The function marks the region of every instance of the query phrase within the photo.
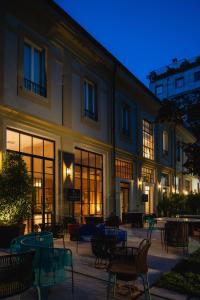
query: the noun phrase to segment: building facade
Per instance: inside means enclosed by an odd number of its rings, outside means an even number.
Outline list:
[[[173,192],[174,163],[173,158],[173,133],[170,127],[155,124],[154,121],[161,104],[158,99],[100,44],[95,40],[78,24],[52,1],[44,0],[32,1],[18,0],[1,1],[0,8],[0,109],[1,151],[10,151],[19,152],[24,158],[35,188],[33,218],[29,222],[31,226],[38,223],[61,219],[66,216],[75,215],[76,219],[82,222],[89,216],[100,216],[106,218],[111,212],[121,217],[123,212],[138,211],[148,213],[156,212],[156,204],[163,194]],[[185,137],[191,141],[195,138],[185,131]]]

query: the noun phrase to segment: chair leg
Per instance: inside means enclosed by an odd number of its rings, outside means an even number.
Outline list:
[[[74,278],[73,265],[71,267],[72,276],[71,281],[72,279],[72,294],[74,294]]]
[[[37,292],[38,300],[41,300],[41,290],[39,286],[37,286]]]
[[[116,289],[117,279],[116,275],[114,275],[114,280],[113,293],[114,298],[116,294]]]
[[[107,290],[107,294],[106,299],[109,300],[110,292],[111,276],[112,277],[111,273],[109,273],[108,279]]]
[[[141,277],[143,281],[144,291],[145,295],[145,299],[147,300],[151,300],[150,290],[149,285],[148,274],[143,274],[145,275],[141,275]]]

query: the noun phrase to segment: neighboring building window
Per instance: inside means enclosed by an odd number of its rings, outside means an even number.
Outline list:
[[[154,158],[153,151],[154,150],[153,143],[153,124],[150,122],[146,120],[143,120],[143,155],[145,158],[152,159]]]
[[[125,136],[130,136],[130,108],[127,106],[123,105],[122,107],[121,114],[121,123],[122,127],[121,125],[122,134],[127,135]]]
[[[155,87],[155,94],[158,96],[162,94],[163,94],[163,85],[159,85]]]
[[[164,173],[161,173],[161,185],[165,187],[168,186],[169,186],[169,175]]]
[[[116,159],[115,163],[116,169],[116,177],[120,177],[119,178],[132,180],[133,178],[133,166],[131,162],[124,161],[122,160]]]
[[[92,82],[85,79],[84,82],[84,115],[89,118],[95,120],[96,122],[98,118],[97,113],[97,104],[96,89],[96,85]]]
[[[185,180],[185,190],[188,192],[192,191],[191,190],[191,185],[189,180]]]
[[[181,156],[181,149],[180,142],[177,142],[176,153],[176,158],[178,162],[180,162]]]
[[[183,87],[184,83],[184,78],[182,77],[178,78],[175,80],[175,88],[179,88]]]
[[[35,94],[45,97],[47,96],[46,79],[46,71],[45,60],[46,62],[45,55],[45,50],[38,47],[28,42],[24,42],[24,62],[23,66],[24,76],[24,88],[34,93]]]
[[[141,177],[143,182],[150,183],[154,183],[154,173],[153,169],[144,167],[142,167]]]
[[[74,203],[74,208],[75,216],[79,217],[83,217],[93,215],[98,215],[103,216],[103,156],[99,154],[78,148],[75,148],[75,188],[80,189],[81,195],[81,201]]]
[[[169,142],[169,140],[168,131],[164,130],[163,131],[163,154],[166,155],[168,154]]]
[[[196,71],[198,72],[194,72],[194,81],[200,81],[200,71]]]

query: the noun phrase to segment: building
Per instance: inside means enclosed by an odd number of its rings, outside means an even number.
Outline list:
[[[149,87],[152,92],[161,100],[166,99],[174,100],[181,106],[186,104],[189,108],[188,110],[187,119],[185,120],[186,124],[192,126],[194,122],[200,122],[199,113],[200,104],[199,100],[200,90],[200,56],[187,60],[186,59],[182,60],[173,59],[172,63],[167,66],[151,72],[148,76],[149,80]],[[193,176],[189,175],[183,175],[184,170],[182,166],[186,159],[186,158],[181,146],[184,143],[189,143],[191,139],[186,138],[185,134],[187,129],[184,134],[184,129],[182,128],[180,133],[180,128],[177,134],[177,177],[176,181],[177,190],[186,194],[190,192],[199,192],[199,180]],[[182,139],[184,135],[185,139]],[[196,114],[193,112],[196,111]],[[192,105],[188,104],[191,103]]]
[[[168,193],[173,191],[174,164],[173,159],[173,131],[166,126],[153,124],[161,102],[111,54],[66,13],[51,0],[36,0],[32,1],[20,0],[3,0],[0,4],[0,124],[1,135],[0,146],[2,151],[13,151],[21,153],[27,165],[28,170],[33,179],[35,192],[33,219],[29,221],[30,225],[58,219],[74,214],[79,221],[84,221],[86,217],[106,217],[112,212],[121,217],[123,212],[134,211],[149,213],[156,212],[156,205],[163,192]],[[185,130],[185,136],[192,141],[194,137]]]

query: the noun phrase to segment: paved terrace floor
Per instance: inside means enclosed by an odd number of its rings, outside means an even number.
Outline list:
[[[94,300],[101,300],[106,299],[106,291],[108,275],[105,269],[98,269],[94,267],[95,258],[92,254],[90,243],[80,243],[78,249],[78,254],[76,251],[76,242],[70,241],[68,235],[66,238],[66,247],[71,249],[73,253],[74,269],[75,273],[74,277],[75,281],[75,293],[72,297],[70,281],[56,286],[50,289],[47,295],[45,295],[44,299],[53,300],[62,300],[66,299],[73,300],[83,299]],[[155,283],[162,273],[171,269],[182,257],[183,253],[181,249],[169,247],[168,253],[162,248],[159,230],[154,230],[152,236],[152,244],[148,254],[149,275],[150,285],[151,286]],[[137,246],[142,239],[146,237],[146,229],[137,229],[123,226],[122,228],[127,230],[128,238],[128,246]],[[182,300],[186,300],[186,296],[175,293],[169,293],[165,290],[163,290],[152,287],[151,290],[152,300],[167,299]],[[32,300],[37,299],[34,289],[31,289],[23,294],[21,298],[23,300]],[[192,252],[198,248],[199,244],[197,241],[190,239],[189,248],[189,252]],[[123,296],[117,292],[115,299],[117,300],[134,299],[129,296]],[[55,247],[62,247],[62,241],[58,239],[55,243]],[[139,279],[136,283],[140,291],[144,290]],[[142,294],[136,297],[139,300],[145,299],[144,295]],[[18,300],[18,297],[13,297],[8,299]],[[110,299],[114,299],[111,296]]]

